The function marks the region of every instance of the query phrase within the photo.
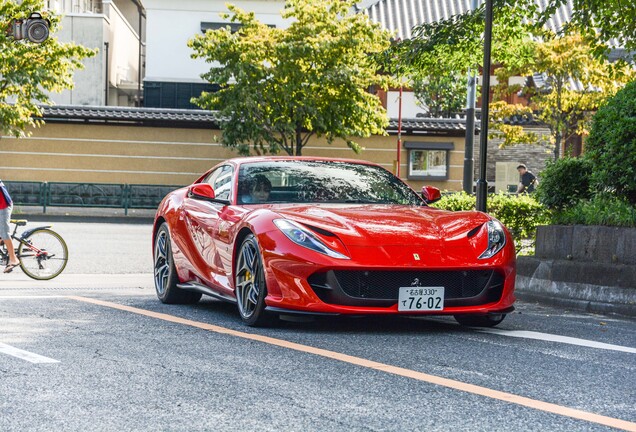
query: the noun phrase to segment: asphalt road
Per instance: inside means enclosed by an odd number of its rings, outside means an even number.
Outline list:
[[[636,321],[626,319],[577,313],[522,302],[494,331],[462,328],[449,318],[386,318],[326,319],[309,322],[282,322],[273,328],[255,329],[243,326],[234,307],[208,298],[193,306],[163,306],[154,296],[151,271],[150,224],[55,223],[53,228],[66,238],[72,257],[64,274],[49,282],[31,281],[18,270],[0,277],[0,431],[215,431],[219,430],[326,431],[430,430],[453,431],[553,431],[636,430]]]

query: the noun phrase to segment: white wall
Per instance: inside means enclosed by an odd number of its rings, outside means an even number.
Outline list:
[[[199,76],[208,71],[210,67],[204,60],[191,58],[192,51],[187,45],[187,41],[197,34],[201,34],[201,22],[230,22],[221,18],[220,14],[227,11],[226,0],[188,0],[176,2],[168,0],[143,0],[147,15],[146,28],[146,80],[159,81],[204,82]],[[284,6],[284,1],[278,0],[257,0],[247,1],[235,0],[230,2],[247,11],[254,12],[259,20],[266,24],[273,25],[279,28],[284,28],[288,26],[283,20],[280,14]]]
[[[121,85],[130,85],[134,86],[138,81],[139,49],[139,36],[117,7],[112,3],[108,2],[104,2],[105,10],[109,18],[109,59],[109,81],[112,86],[117,87]]]
[[[105,105],[106,80],[105,73],[106,57],[105,42],[109,43],[108,57],[109,75],[109,105],[132,105],[132,98],[137,92],[139,53],[139,35],[115,5],[109,1],[104,1],[100,7],[104,13],[70,13],[63,17],[60,30],[53,35],[63,42],[72,42],[93,49],[99,49],[95,57],[84,59],[84,69],[76,71],[74,75],[74,89],[50,94],[52,101],[59,105]],[[63,12],[71,2],[49,2]]]
[[[416,99],[413,91],[403,91],[402,98],[402,118],[415,118],[418,113],[426,113],[425,109],[416,104]],[[389,117],[397,119],[399,114],[399,103],[400,99],[399,95],[399,91],[387,91],[387,113]]]
[[[64,42],[73,42],[89,48],[98,48],[99,51],[96,56],[83,60],[85,69],[76,71],[74,75],[74,89],[66,90],[61,93],[51,93],[50,97],[56,104],[75,105],[103,105],[105,83],[104,74],[104,38],[106,33],[107,23],[103,15],[87,15],[68,15],[64,17],[61,24],[62,28],[54,36]]]

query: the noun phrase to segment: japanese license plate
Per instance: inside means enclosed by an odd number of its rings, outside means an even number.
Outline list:
[[[398,307],[398,311],[436,311],[444,309],[444,287],[400,287],[399,292]]]

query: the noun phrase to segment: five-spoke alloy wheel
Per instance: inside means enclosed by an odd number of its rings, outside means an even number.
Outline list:
[[[267,293],[263,263],[256,238],[250,234],[244,240],[237,255],[235,277],[236,297],[241,318],[247,324],[251,326],[261,326],[271,323],[271,316],[265,312],[265,298]]]
[[[201,293],[192,292],[180,289],[177,285],[179,281],[173,258],[171,242],[168,226],[165,222],[157,231],[155,238],[154,251],[154,279],[157,296],[161,302],[169,304],[190,304],[197,303],[201,297]]]

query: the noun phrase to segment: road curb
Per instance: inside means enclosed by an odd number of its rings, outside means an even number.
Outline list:
[[[580,271],[574,271],[579,267],[572,267],[572,262],[564,262],[557,260],[543,260],[532,257],[519,257],[517,264],[516,294],[521,300],[534,301],[545,304],[594,313],[605,314],[615,314],[635,318],[636,314],[636,288],[631,285],[631,275],[629,266],[600,265],[596,263],[573,263],[580,266]],[[595,274],[600,272],[604,274]]]
[[[541,304],[558,307],[590,313],[605,315],[620,315],[624,317],[636,318],[636,305],[632,305],[609,303],[552,296],[541,293],[523,290],[516,290],[515,295],[520,300],[528,302],[535,302]]]

